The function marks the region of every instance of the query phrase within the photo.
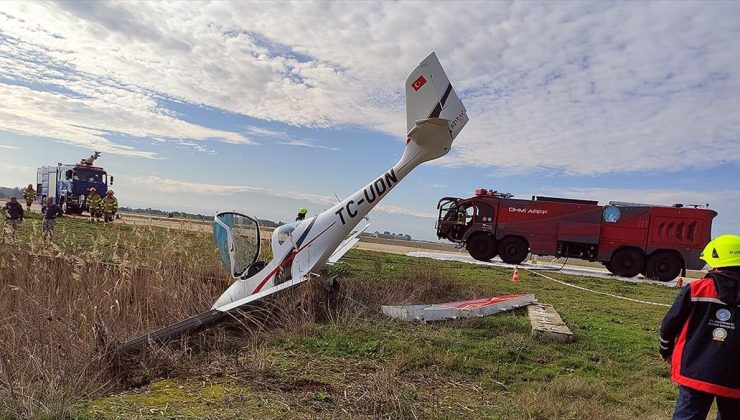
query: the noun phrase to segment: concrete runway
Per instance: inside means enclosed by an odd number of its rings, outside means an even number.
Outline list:
[[[565,264],[567,265],[558,264],[524,262],[518,266],[534,271],[548,271],[571,275],[612,279],[633,283],[644,284],[653,284],[668,287],[676,287],[677,279],[667,282],[663,282],[645,279],[642,275],[632,278],[627,278],[616,276],[610,273],[605,269]],[[514,266],[503,262],[497,257],[489,262],[479,261],[474,259],[467,254],[459,253],[425,252],[414,251],[406,254],[408,256],[423,258],[430,258],[445,261],[453,261],[488,266],[508,268],[513,270]],[[683,277],[684,283],[692,281],[697,279]]]

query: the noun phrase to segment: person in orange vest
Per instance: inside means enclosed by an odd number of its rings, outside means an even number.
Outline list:
[[[671,363],[671,378],[679,387],[679,394],[672,419],[705,419],[714,400],[717,399],[718,419],[740,419],[740,321],[740,235],[723,235],[709,242],[700,257],[712,268],[703,279],[692,282],[683,287],[663,321],[660,333],[660,353],[664,360]]]

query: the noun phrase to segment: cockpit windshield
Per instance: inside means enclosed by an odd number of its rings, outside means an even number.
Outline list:
[[[255,219],[238,213],[225,212],[216,214],[214,219],[213,230],[214,239],[218,253],[226,267],[230,269],[233,277],[239,277],[256,261],[260,251],[260,238],[259,225]]]
[[[103,176],[104,178],[104,173],[99,171],[93,171],[77,170],[74,175],[73,180],[80,180],[85,182],[98,183],[103,183],[104,181]]]

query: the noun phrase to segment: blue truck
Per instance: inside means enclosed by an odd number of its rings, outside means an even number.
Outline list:
[[[100,155],[98,151],[86,159],[82,159],[79,164],[65,164],[59,163],[55,166],[44,166],[37,169],[37,197],[43,205],[48,197],[53,197],[56,204],[60,205],[66,214],[75,214],[79,215],[89,210],[87,200],[91,188],[95,188],[100,196],[104,197],[108,187],[113,185],[113,176],[109,177],[104,168],[92,165]]]

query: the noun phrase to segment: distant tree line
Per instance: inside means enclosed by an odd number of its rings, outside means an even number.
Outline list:
[[[213,221],[213,215],[207,215],[176,211],[166,211],[157,209],[147,208],[146,209],[138,208],[119,207],[120,211],[130,213],[143,214],[160,217],[171,218],[189,219],[192,220],[209,221]],[[258,219],[260,224],[263,227],[274,228],[284,224],[282,221],[276,222],[269,220]]]
[[[387,231],[383,232],[375,231],[374,233],[370,233],[366,232],[359,236],[366,237],[370,237],[382,239],[387,239],[400,240],[411,241],[412,239],[411,235],[399,233],[394,233]]]
[[[10,188],[6,187],[0,187],[0,198],[8,199],[11,196],[15,196],[20,200],[22,200],[23,192],[25,188],[21,187]]]

